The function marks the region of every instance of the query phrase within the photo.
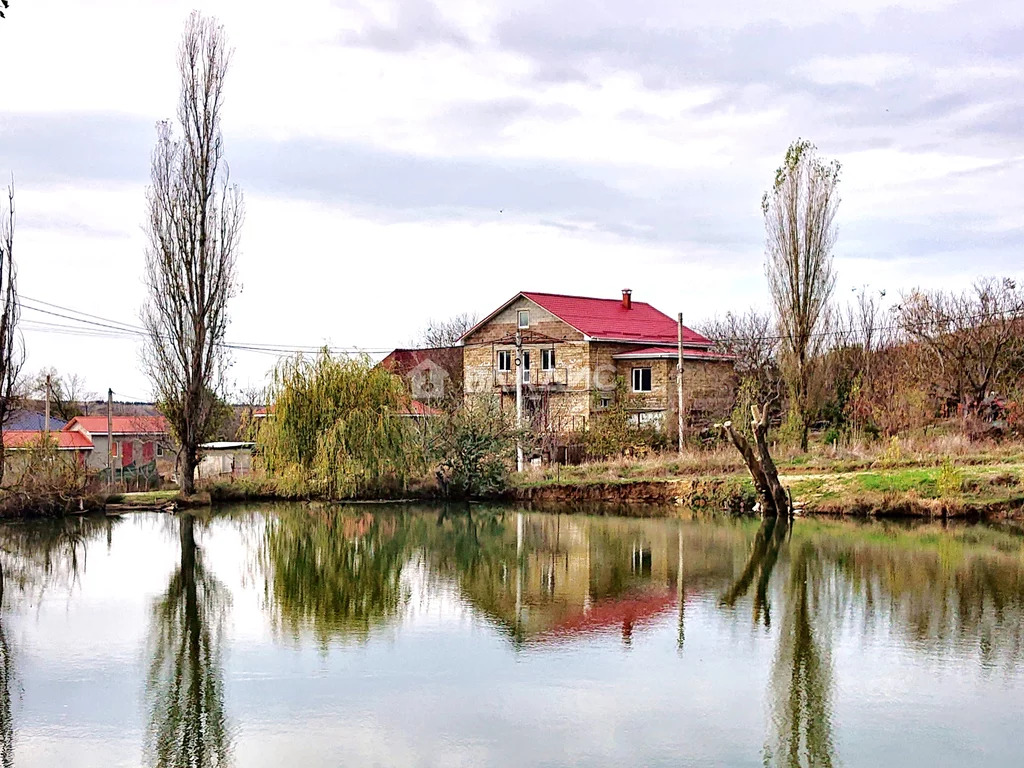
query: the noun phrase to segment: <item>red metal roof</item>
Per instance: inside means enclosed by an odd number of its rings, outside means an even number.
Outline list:
[[[614,359],[678,358],[678,346],[653,346],[635,350],[630,350],[613,355]],[[734,360],[734,356],[715,352],[707,349],[684,347],[684,359],[700,359],[729,361]]]
[[[112,430],[114,434],[122,435],[129,434],[168,434],[168,426],[165,418],[161,416],[113,416],[112,421]],[[108,427],[108,421],[106,416],[79,416],[74,418],[64,427],[64,431],[73,431],[76,427],[91,434],[106,434]]]
[[[18,430],[4,430],[3,435],[3,444],[5,448],[17,450],[32,447],[42,446],[46,434],[42,431]],[[49,435],[50,440],[54,442],[59,450],[93,450],[93,444],[89,437],[81,432],[51,431]]]
[[[522,295],[539,305],[581,332],[596,339],[610,340],[664,342],[676,343],[678,336],[678,322],[645,302],[632,301],[630,310],[625,308],[621,299],[605,299],[532,292],[523,292]],[[684,345],[711,346],[712,342],[707,338],[684,326]]]

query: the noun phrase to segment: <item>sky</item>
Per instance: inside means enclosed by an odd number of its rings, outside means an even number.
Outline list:
[[[234,49],[223,115],[226,161],[247,202],[238,268],[242,291],[232,302],[229,340],[241,344],[356,347],[373,353],[412,343],[428,320],[466,312],[486,314],[522,289],[617,298],[622,288],[693,325],[724,311],[768,306],[760,200],[791,141],[802,136],[842,164],[836,262],[840,303],[863,285],[893,301],[912,287],[964,289],[979,275],[1024,277],[1024,5],[1016,0],[788,0],[736,3],[653,0],[520,0],[516,2],[304,0],[264,5],[236,0],[12,0],[0,36],[0,176],[15,175],[18,219],[15,246],[23,311],[28,370],[49,366],[85,377],[89,390],[130,400],[151,397],[134,337],[68,334],[64,307],[134,325],[144,300],[145,196],[156,121],[173,117],[177,96],[176,48],[193,6],[221,20]],[[229,378],[234,389],[262,386],[275,354],[237,349]]]

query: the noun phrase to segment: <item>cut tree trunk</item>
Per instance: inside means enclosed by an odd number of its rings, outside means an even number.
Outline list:
[[[789,497],[779,480],[777,468],[771,456],[767,441],[769,402],[759,408],[755,405],[751,406],[752,420],[751,425],[754,438],[753,447],[745,436],[734,429],[732,423],[728,421],[722,425],[724,432],[740,453],[751,475],[760,500],[763,514],[770,516],[789,516],[791,512],[791,505]]]

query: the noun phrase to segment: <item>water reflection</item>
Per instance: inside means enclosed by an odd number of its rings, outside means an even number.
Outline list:
[[[195,540],[196,516],[185,514],[176,519],[180,557],[166,590],[153,607],[151,638],[152,657],[147,683],[150,716],[145,753],[148,763],[163,768],[202,768],[226,765],[231,747],[225,712],[221,644],[229,597],[223,586],[205,567],[203,553]]]
[[[25,599],[36,602],[48,588],[56,586],[74,587],[85,570],[89,544],[102,537],[109,545],[112,533],[119,520],[115,518],[82,516],[35,522],[30,524],[14,523],[0,527],[0,765],[7,768],[14,765],[15,729],[11,692],[18,689],[14,647],[7,635],[7,603]]]
[[[765,749],[765,764],[788,766],[832,766],[836,761],[832,730],[833,714],[833,687],[828,616],[820,611],[827,605],[820,592],[827,587],[813,544],[807,541],[798,544],[792,555],[784,596],[785,603],[769,685],[769,737]]]
[[[258,558],[264,572],[265,586],[276,625],[297,639],[303,628],[310,628],[322,643],[332,637],[364,641],[373,628],[385,624],[398,614],[406,593],[401,580],[402,570],[407,558],[410,529],[409,520],[401,514],[378,515],[371,512],[349,514],[327,507],[318,509],[284,510],[264,521],[264,534]]]
[[[32,597],[39,585],[65,582],[89,597],[71,613],[86,614],[128,573],[139,572],[139,551],[168,556],[166,529],[174,525],[174,567],[137,600],[151,610],[146,660],[131,683],[148,690],[136,730],[125,728],[133,762],[145,735],[145,761],[156,766],[270,765],[305,749],[303,765],[437,763],[443,754],[467,764],[537,764],[563,753],[589,764],[668,764],[683,753],[708,764],[851,765],[875,742],[897,751],[904,733],[935,728],[913,746],[930,754],[901,764],[970,763],[973,734],[994,757],[988,764],[1019,764],[1019,747],[1000,741],[1004,722],[1024,715],[1015,699],[1024,685],[1024,538],[1018,530],[809,520],[650,519],[542,514],[509,508],[321,507],[296,505],[193,518],[139,517],[113,538],[112,551],[134,554],[88,579],[85,543],[117,529],[0,528],[0,561],[8,578],[7,612],[0,613],[0,756],[10,765],[12,701],[19,720],[17,667],[30,667],[33,654],[70,674],[76,671],[56,646],[32,638]],[[71,728],[40,717],[49,734],[81,733],[90,723]],[[245,675],[230,680],[223,660],[232,641],[232,657]],[[227,631],[229,599],[240,595],[231,610],[240,638]],[[9,637],[33,652],[13,655]]]

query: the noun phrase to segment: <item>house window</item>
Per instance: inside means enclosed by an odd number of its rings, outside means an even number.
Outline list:
[[[504,372],[508,372],[512,370],[512,352],[509,350],[498,350],[498,370]]]
[[[543,370],[549,371],[555,368],[555,349],[544,349],[540,351],[542,355],[541,361],[542,365],[541,366]]]
[[[518,310],[518,329],[525,329],[529,327],[529,310]]]
[[[649,367],[632,368],[632,392],[652,392],[652,369]]]
[[[156,449],[156,456],[159,457],[163,457],[164,455],[164,448],[162,444],[158,443],[157,442]]]
[[[610,397],[600,397],[600,405],[602,408],[606,408],[610,407],[612,402]]]
[[[525,350],[522,354],[523,370],[522,378],[524,383],[530,383],[530,352]]]
[[[110,455],[115,458],[118,456],[118,441],[112,441],[110,447]]]

